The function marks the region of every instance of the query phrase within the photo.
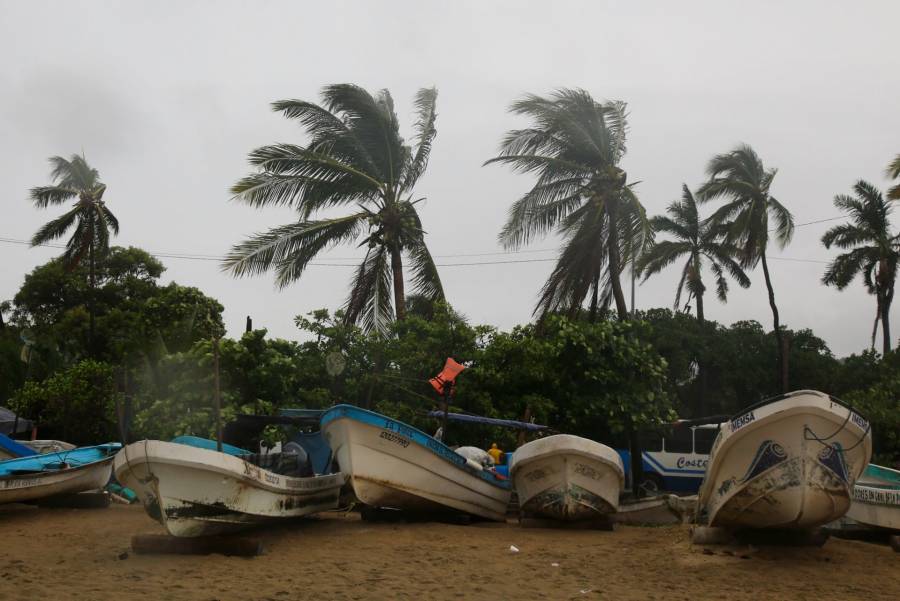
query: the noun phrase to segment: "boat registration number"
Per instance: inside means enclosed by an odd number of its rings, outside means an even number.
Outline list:
[[[853,495],[854,500],[864,503],[893,506],[900,506],[900,490],[883,490],[874,488],[858,486],[854,488]]]

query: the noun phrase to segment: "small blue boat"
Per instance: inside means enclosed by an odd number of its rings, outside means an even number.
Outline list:
[[[0,461],[0,504],[31,501],[59,495],[63,495],[104,488],[110,479],[113,458],[122,446],[118,442],[100,445]]]

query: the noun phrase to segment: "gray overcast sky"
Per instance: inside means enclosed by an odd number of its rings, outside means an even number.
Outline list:
[[[900,53],[896,36],[899,2],[721,2],[326,2],[0,2],[0,160],[4,184],[0,237],[26,239],[61,209],[36,211],[27,199],[29,187],[48,182],[47,156],[84,152],[108,185],[106,199],[123,224],[116,243],[160,251],[218,255],[246,235],[290,220],[288,210],[257,211],[229,201],[228,186],[247,172],[246,152],[264,143],[304,140],[298,126],[269,111],[269,102],[283,98],[316,99],[321,86],[342,81],[391,90],[408,132],[413,94],[420,86],[438,86],[438,134],[428,171],[417,190],[428,199],[422,212],[434,256],[499,252],[496,237],[510,203],[533,182],[500,166],[482,167],[507,129],[523,124],[505,112],[510,102],[525,92],[545,93],[558,86],[583,87],[597,97],[629,102],[631,133],[624,166],[651,215],[679,196],[682,181],[696,188],[711,155],[750,142],[769,166],[780,168],[772,193],[791,209],[798,223],[837,216],[831,200],[861,177],[885,188],[884,168],[900,151]],[[220,273],[217,262],[166,259],[166,279],[197,286],[223,303],[229,334],[239,335],[246,315],[278,337],[299,338],[292,316],[322,307],[337,308],[345,299],[351,271],[345,267],[312,267],[300,282],[279,293],[270,277],[235,280]],[[876,305],[858,282],[843,293],[819,285],[824,264],[773,259],[774,283],[783,321],[793,328],[812,327],[840,356],[866,348]],[[538,291],[553,263],[442,267],[441,274],[449,300],[472,320],[507,328],[529,320]],[[727,306],[709,299],[707,316],[728,324],[743,318],[772,325],[760,268],[749,291],[734,287]],[[1,243],[0,299],[12,298],[27,272],[60,251]],[[825,260],[832,256],[818,244],[829,223],[799,228],[782,258]],[[637,307],[671,306],[679,269],[673,268],[638,288]],[[547,252],[505,256],[437,258],[439,263],[553,257]],[[359,257],[358,248],[334,249],[332,257]],[[552,249],[556,242],[548,238],[530,248]]]

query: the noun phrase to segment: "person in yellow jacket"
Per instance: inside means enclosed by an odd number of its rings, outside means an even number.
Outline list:
[[[494,460],[494,464],[497,465],[501,464],[501,459],[503,456],[503,452],[498,447],[496,443],[493,443],[491,447],[487,452]]]

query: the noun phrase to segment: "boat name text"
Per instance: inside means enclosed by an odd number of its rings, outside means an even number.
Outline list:
[[[731,428],[732,432],[733,432],[741,428],[754,421],[755,421],[755,415],[752,411],[739,417],[738,417],[731,421]]]

